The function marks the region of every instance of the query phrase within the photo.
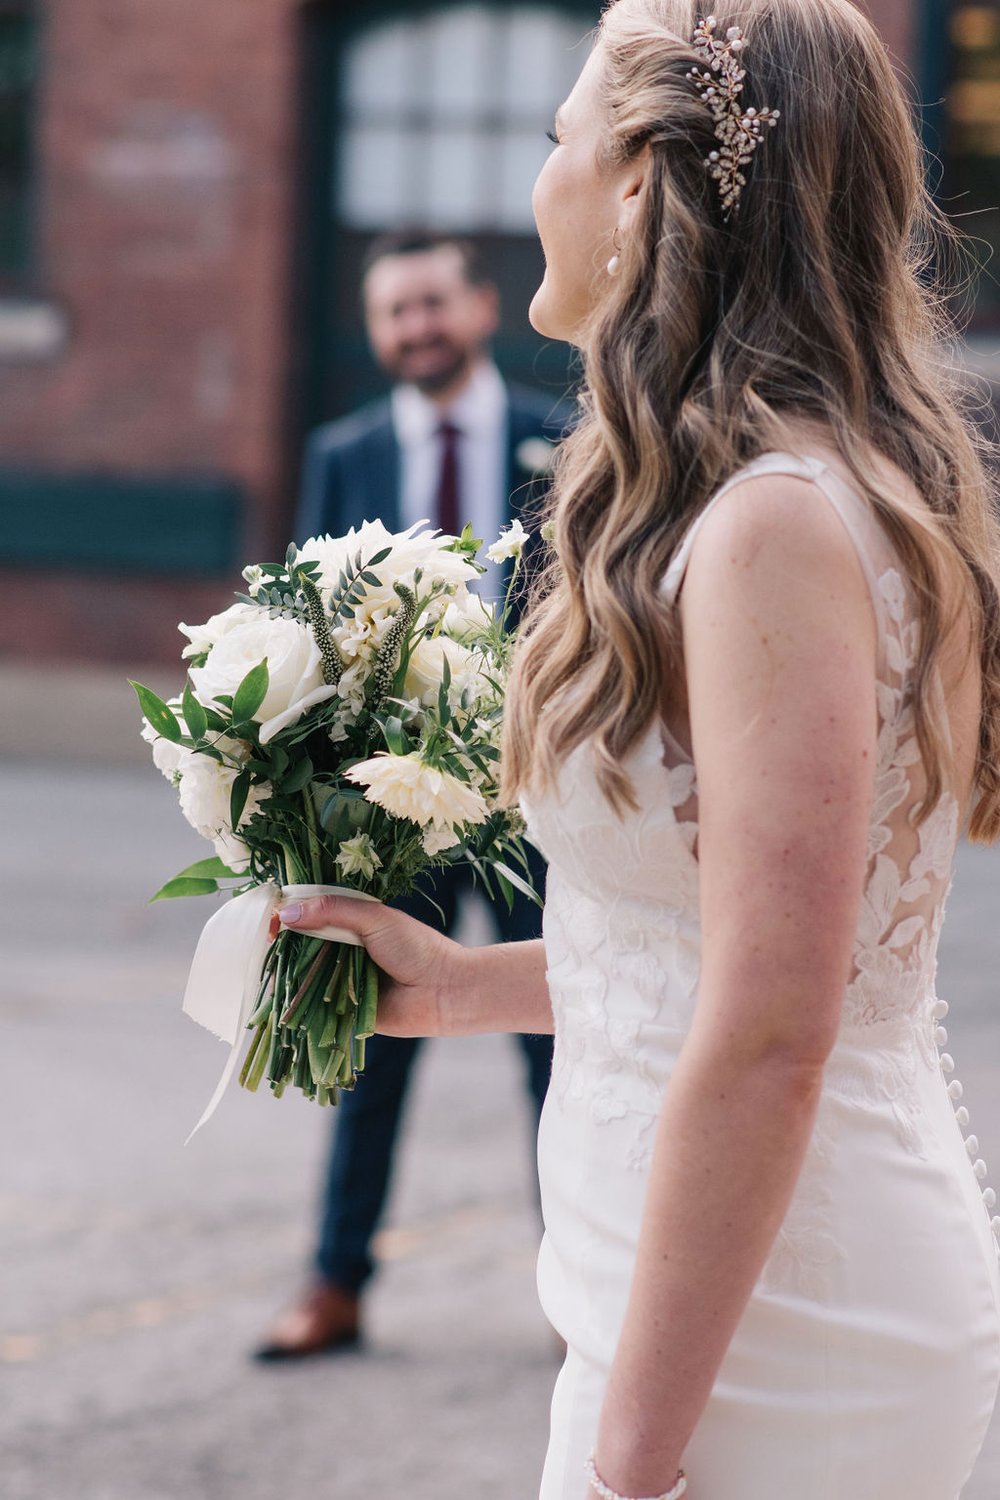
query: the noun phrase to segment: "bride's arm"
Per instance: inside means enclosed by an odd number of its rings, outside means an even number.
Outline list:
[[[669,1488],[791,1198],[814,1122],[825,1060],[835,1040],[864,878],[876,737],[874,616],[863,576],[846,532],[822,496],[801,480],[770,478],[736,487],[707,519],[695,546],[681,601],[686,671],[700,807],[699,851],[703,957],[695,1019],[664,1098],[629,1304],[597,1435],[597,1468],[606,1482],[623,1495],[655,1495]]]
[[[398,910],[344,897],[320,897],[287,904],[279,914],[288,927],[311,929],[331,924],[356,932],[382,971],[376,1028],[380,1034],[400,1036],[459,1035],[510,1031],[546,1034],[554,1027],[545,973],[546,965],[542,940],[512,942],[467,949],[430,927]]]

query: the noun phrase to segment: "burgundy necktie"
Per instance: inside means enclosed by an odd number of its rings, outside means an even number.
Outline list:
[[[460,433],[458,428],[444,420],[436,430],[441,441],[439,478],[437,492],[436,526],[447,535],[458,535],[460,531],[459,509],[458,442]]]

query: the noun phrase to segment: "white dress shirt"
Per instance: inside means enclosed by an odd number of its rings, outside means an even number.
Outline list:
[[[477,363],[466,385],[449,407],[441,408],[410,383],[394,387],[391,400],[392,419],[401,454],[400,522],[404,529],[422,520],[437,525],[435,512],[443,443],[436,430],[444,420],[458,428],[457,451],[460,523],[470,522],[474,533],[488,546],[510,520],[507,489],[508,394],[500,372],[490,360]],[[489,562],[477,588],[486,599],[499,597],[501,568]]]

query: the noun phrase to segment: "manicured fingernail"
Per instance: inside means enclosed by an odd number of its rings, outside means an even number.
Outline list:
[[[302,904],[293,902],[279,908],[278,915],[282,923],[293,923],[299,920],[302,915]]]

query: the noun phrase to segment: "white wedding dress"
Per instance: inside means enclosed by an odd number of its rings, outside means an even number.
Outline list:
[[[1000,1379],[1000,1284],[995,1203],[961,1097],[941,1022],[948,1006],[935,996],[935,953],[959,830],[960,810],[950,791],[916,830],[908,817],[923,784],[910,698],[917,634],[906,587],[888,540],[865,502],[821,461],[773,453],[742,470],[712,500],[748,474],[789,473],[812,481],[815,504],[832,504],[853,540],[869,583],[878,624],[878,758],[867,876],[837,1044],[828,1062],[817,1124],[789,1211],[720,1369],[710,1400],[684,1455],[692,1500],[957,1500],[983,1441]],[[586,744],[567,757],[554,793],[524,801],[530,836],[549,861],[544,933],[555,1028],[553,1076],[539,1131],[539,1163],[546,1230],[537,1268],[542,1307],[569,1347],[555,1390],[541,1500],[584,1500],[584,1460],[593,1447],[600,1408],[628,1297],[658,1110],[697,1003],[699,947],[696,768],[658,725],[629,757],[640,809],[619,820],[601,797]],[[667,596],[677,596],[697,522],[663,580]]]

